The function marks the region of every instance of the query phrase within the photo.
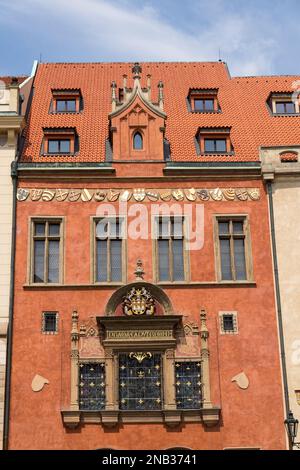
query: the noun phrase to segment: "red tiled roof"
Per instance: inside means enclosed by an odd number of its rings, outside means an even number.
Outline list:
[[[6,87],[10,85],[13,78],[16,78],[18,82],[18,84],[20,84],[28,78],[27,76],[15,76],[17,77],[12,76],[8,76],[2,77],[0,75],[0,82],[4,82],[4,83]]]
[[[179,161],[258,161],[259,146],[295,145],[300,143],[300,117],[272,117],[266,104],[269,94],[275,90],[293,92],[293,84],[300,76],[244,77],[230,78],[226,64],[220,62],[200,63],[173,63],[161,62],[159,63],[142,63],[142,86],[146,86],[146,76],[151,73],[152,100],[157,101],[157,85],[160,79],[164,84],[164,105],[167,115],[166,136],[171,146],[171,160]],[[118,87],[122,87],[124,73],[128,75],[128,86],[132,86],[132,63],[54,63],[39,65],[34,85],[35,89],[30,115],[28,121],[26,143],[22,159],[26,161],[61,161],[92,162],[105,161],[105,141],[108,136],[108,115],[111,111],[111,82],[116,81]],[[80,140],[80,149],[77,156],[41,156],[40,151],[43,134],[43,127],[76,127]],[[235,156],[199,156],[196,152],[194,138],[199,127],[231,127],[231,137]],[[52,96],[51,89],[72,89],[80,89],[83,97],[84,109],[80,114],[48,114]],[[186,99],[191,88],[202,89],[218,88],[218,98],[222,112],[209,114],[193,113],[188,111]]]

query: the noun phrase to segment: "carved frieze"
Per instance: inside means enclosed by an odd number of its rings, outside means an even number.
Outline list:
[[[260,199],[260,188],[215,188],[211,189],[197,188],[193,188],[147,189],[143,188],[125,189],[115,189],[111,188],[101,189],[97,188],[93,189],[85,189],[87,188],[73,190],[65,189],[52,189],[34,188],[30,189],[20,188],[17,193],[17,200],[21,202],[26,200],[36,202],[41,201],[46,202],[55,201],[62,202],[67,200],[70,202],[75,202],[79,201],[84,202],[105,202],[103,201],[115,202],[119,200],[123,202],[133,201],[131,202],[156,202],[160,200],[165,202],[174,201],[187,201],[191,202],[196,201],[221,201],[225,202],[236,201],[256,201]]]

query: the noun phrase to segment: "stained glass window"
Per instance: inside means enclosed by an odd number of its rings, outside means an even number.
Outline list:
[[[81,363],[79,369],[79,408],[82,410],[100,410],[105,408],[105,363]]]
[[[200,361],[185,361],[179,362],[175,362],[175,374],[176,396],[176,404],[178,409],[197,409],[201,408],[201,365]]]
[[[144,352],[140,353],[121,353],[119,356],[119,408],[122,410],[159,410],[162,406],[162,391],[161,378],[162,374],[161,367],[161,355],[157,353],[149,353]]]

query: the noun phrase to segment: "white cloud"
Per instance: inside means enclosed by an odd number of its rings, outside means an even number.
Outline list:
[[[32,28],[49,35],[57,35],[63,38],[65,25],[68,34],[72,33],[73,48],[83,60],[117,60],[190,61],[217,60],[220,47],[222,59],[226,60],[233,75],[272,73],[272,63],[277,50],[276,42],[271,37],[272,26],[251,14],[244,16],[240,13],[228,11],[224,2],[220,0],[216,3],[205,0],[197,2],[201,7],[191,20],[194,25],[194,35],[180,28],[180,24],[171,24],[163,17],[158,9],[140,1],[139,8],[134,7],[133,2],[99,0],[21,0],[0,0],[0,4],[6,13],[6,22],[9,11],[12,21],[19,17],[22,27],[32,33]],[[55,51],[51,50],[51,56],[55,57]],[[203,23],[203,15],[207,21]],[[59,50],[59,58],[63,54]],[[71,60],[67,55],[66,61]],[[180,8],[184,8],[181,1]],[[47,50],[42,55],[46,56]]]

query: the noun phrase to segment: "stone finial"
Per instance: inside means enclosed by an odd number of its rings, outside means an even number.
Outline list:
[[[127,76],[125,73],[123,76],[123,88],[125,89],[127,86]]]
[[[78,320],[79,316],[77,311],[75,309],[72,314],[72,324],[71,337],[71,341],[74,342],[78,341],[79,335],[78,324]]]
[[[136,79],[136,78],[140,79],[140,74],[142,73],[142,69],[139,63],[137,61],[132,68],[133,78]]]
[[[162,81],[159,81],[158,86],[158,104],[161,110],[163,110],[163,101],[164,103],[163,88],[164,86]]]
[[[144,275],[145,273],[143,268],[143,264],[141,259],[138,259],[137,262],[136,269],[134,273],[136,277],[136,280],[139,281],[144,280]]]
[[[112,94],[112,111],[115,111],[117,102],[116,92],[117,86],[115,81],[114,80],[111,84]]]
[[[206,318],[207,318],[205,310],[202,309],[200,313],[201,325],[200,331],[200,335],[202,339],[207,339],[209,335],[209,333],[206,324]]]

